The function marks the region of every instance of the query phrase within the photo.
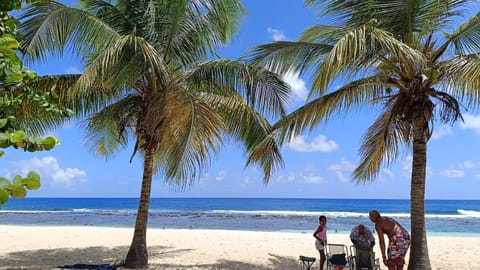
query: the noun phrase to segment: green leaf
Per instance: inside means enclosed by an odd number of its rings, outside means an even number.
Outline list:
[[[40,180],[35,178],[30,178],[28,177],[24,179],[20,182],[28,189],[31,190],[35,190],[39,188],[40,186]]]
[[[50,150],[56,146],[57,144],[58,146],[58,140],[56,138],[52,137],[48,137],[43,140],[42,144],[45,150]]]
[[[40,180],[40,176],[37,172],[33,171],[32,171],[28,173],[27,178],[35,179],[36,180]]]
[[[8,34],[3,34],[5,35],[0,36],[0,48],[5,49],[15,49],[19,47],[19,43],[18,42],[12,35]]]
[[[12,134],[11,139],[12,142],[15,143],[21,141],[24,137],[25,133],[22,131],[16,131],[16,132]]]
[[[16,198],[24,198],[26,196],[27,192],[25,188],[21,185],[14,185],[10,186],[11,193],[11,197]]]
[[[24,178],[19,175],[15,175],[15,176],[12,181],[13,185],[21,185],[21,182],[22,180]]]
[[[0,119],[0,128],[6,127],[4,126],[8,123],[8,119],[2,118],[4,119]]]
[[[9,180],[7,178],[1,177],[0,178],[0,190],[2,190],[7,187],[7,186],[11,184]]]
[[[9,197],[9,193],[2,189],[0,189],[0,206],[8,201]]]

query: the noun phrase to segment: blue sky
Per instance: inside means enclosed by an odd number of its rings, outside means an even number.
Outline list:
[[[274,174],[268,185],[263,185],[261,172],[255,167],[244,168],[245,157],[240,148],[233,144],[225,144],[205,175],[195,184],[183,191],[164,185],[161,175],[154,177],[152,197],[284,197],[307,198],[390,198],[409,199],[411,156],[409,151],[399,157],[396,163],[382,171],[379,177],[372,183],[358,184],[352,181],[351,174],[359,160],[358,152],[363,134],[376,116],[375,111],[359,110],[331,120],[327,125],[319,126],[310,133],[303,134],[282,149],[285,167]],[[16,174],[25,175],[27,171],[34,170],[42,175],[42,189],[28,192],[30,197],[138,197],[142,173],[142,162],[139,156],[129,163],[133,145],[108,160],[92,155],[83,142],[83,131],[74,121],[50,133],[60,139],[61,145],[48,152],[26,153],[9,149],[1,160],[0,175],[12,177]],[[480,149],[480,115],[474,111],[463,111],[465,122],[446,127],[437,122],[434,135],[428,146],[428,162],[426,199],[480,199],[480,157],[477,153]],[[278,40],[295,40],[302,31],[317,22],[312,9],[303,7],[303,1],[289,0],[243,0],[244,4],[249,13],[243,21],[238,33],[231,43],[218,51],[222,57],[238,58],[255,45]],[[78,73],[83,69],[73,55],[66,55],[62,58],[52,59],[48,63],[29,66],[40,75],[47,74]],[[298,78],[294,73],[285,78],[295,90],[295,97],[289,109],[293,109],[303,103],[308,92],[309,77]]]

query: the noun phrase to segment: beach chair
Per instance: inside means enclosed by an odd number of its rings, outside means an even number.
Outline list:
[[[313,265],[316,260],[316,258],[314,257],[301,256],[303,255],[299,256],[300,265],[302,270],[311,270],[311,266]]]
[[[349,254],[347,246],[342,244],[327,244],[326,252],[327,262],[327,269],[330,270],[343,270],[348,269],[353,270],[352,267],[351,257]]]
[[[380,270],[380,262],[379,258],[375,258],[375,254],[372,250],[360,249],[356,248],[353,244],[350,248],[352,267],[355,270]]]

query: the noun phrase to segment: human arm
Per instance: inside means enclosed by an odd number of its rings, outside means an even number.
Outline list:
[[[355,245],[357,245],[356,234],[355,228],[356,229],[355,227],[354,230],[353,228],[350,234],[350,238],[351,242]]]
[[[387,265],[386,249],[384,237],[384,233],[381,222],[377,222],[375,226],[375,228],[377,232],[379,240],[380,249],[382,256],[382,260],[385,265]]]
[[[375,244],[375,237],[374,237],[372,232],[370,231],[367,232],[368,234],[370,246],[370,248],[373,248]]]
[[[314,238],[316,238],[318,240],[324,245],[326,244],[326,241],[325,241],[318,236],[318,234],[324,230],[323,226],[320,225],[313,234]]]

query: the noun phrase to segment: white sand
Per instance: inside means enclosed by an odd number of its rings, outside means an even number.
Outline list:
[[[311,232],[299,233],[208,230],[148,229],[148,239],[150,269],[300,269],[298,255],[318,257]],[[81,263],[97,264],[113,262],[124,257],[127,253],[133,232],[133,228],[80,227],[12,226],[0,226],[1,247],[0,252],[0,269],[52,269],[59,265]],[[476,262],[480,256],[480,238],[429,236],[429,252],[433,269],[480,269],[480,265]],[[329,243],[350,244],[347,234],[329,233]],[[313,269],[318,269],[318,260],[314,265]],[[375,250],[380,255],[377,243]]]

